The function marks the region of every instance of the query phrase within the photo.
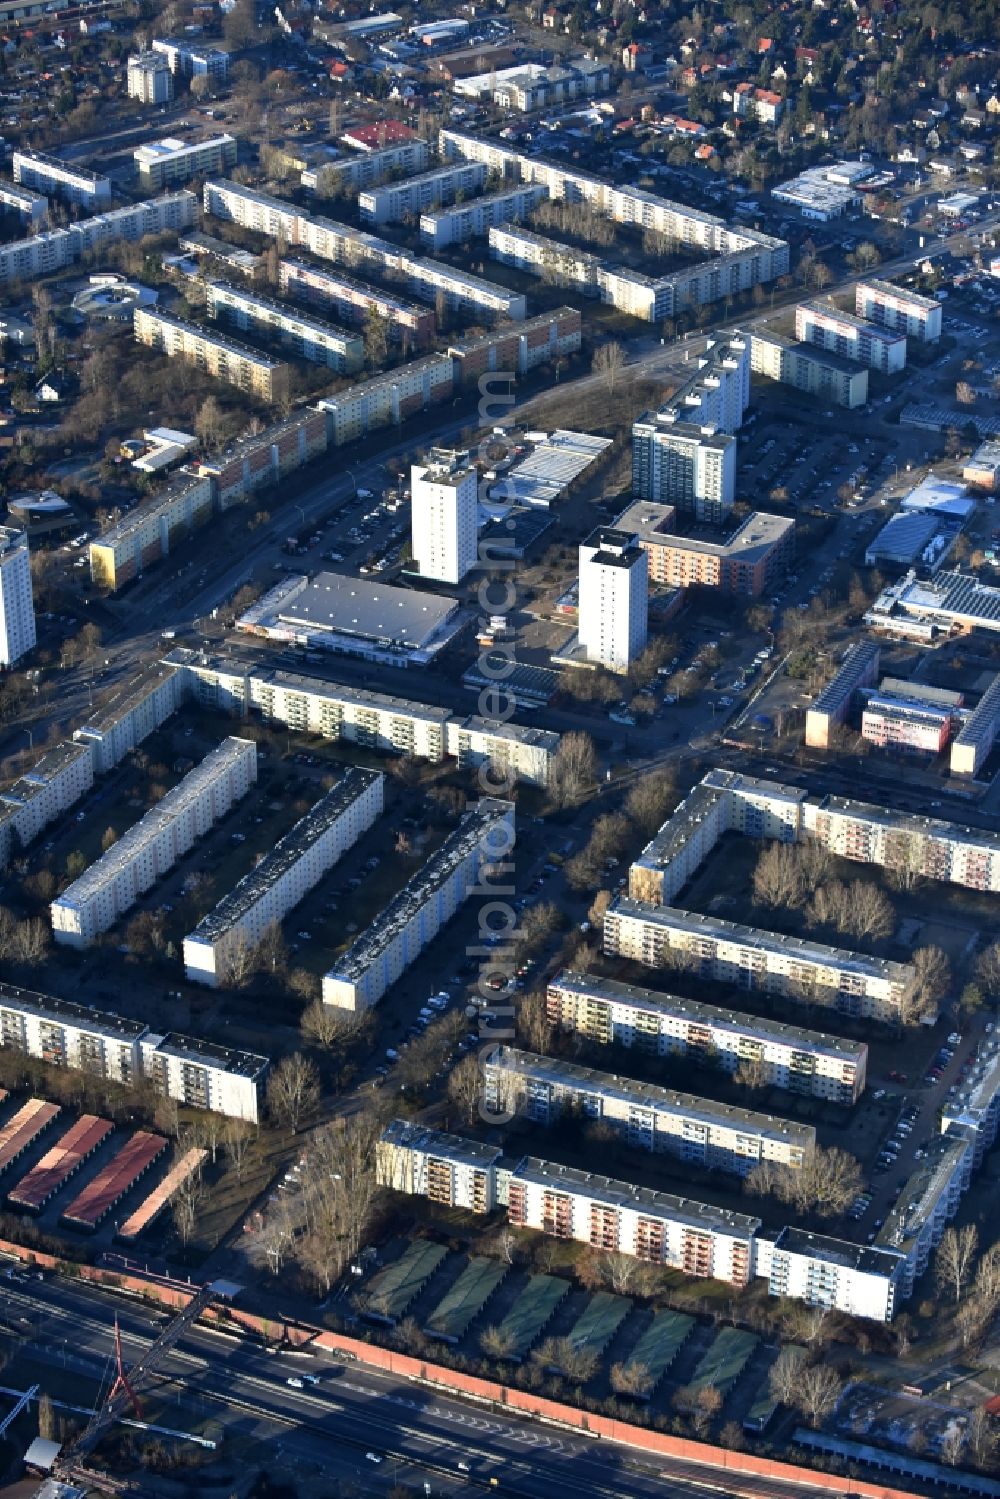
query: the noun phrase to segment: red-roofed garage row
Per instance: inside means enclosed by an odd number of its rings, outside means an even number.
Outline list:
[[[25,1152],[60,1113],[60,1107],[38,1098],[30,1098],[0,1131],[0,1174],[4,1171]]]
[[[168,1146],[165,1138],[148,1132],[140,1131],[134,1134],[114,1157],[77,1196],[62,1215],[64,1222],[80,1228],[94,1230]]]
[[[117,1237],[126,1242],[132,1242],[156,1219],[186,1180],[200,1170],[208,1154],[206,1149],[190,1149],[178,1160],[160,1183],[140,1204],[119,1229]]]
[[[98,1148],[114,1128],[109,1121],[90,1115],[83,1115],[15,1186],[6,1196],[11,1204],[38,1213]]]

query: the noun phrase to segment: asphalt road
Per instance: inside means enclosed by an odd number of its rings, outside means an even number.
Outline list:
[[[465,1461],[480,1486],[497,1476],[502,1493],[534,1499],[575,1499],[584,1494],[600,1499],[663,1499],[665,1481],[672,1499],[704,1499],[706,1489],[722,1497],[744,1495],[760,1499],[805,1499],[825,1491],[819,1486],[740,1477],[692,1463],[670,1463],[642,1458],[634,1450],[442,1395],[417,1383],[324,1356],[264,1354],[263,1349],[195,1329],[167,1357],[156,1383],[162,1400],[169,1384],[184,1382],[178,1400],[205,1418],[216,1413],[228,1426],[268,1439],[286,1469],[321,1464],[324,1474],[363,1475],[367,1493],[390,1488],[397,1475],[431,1482],[433,1493],[458,1492],[469,1484],[457,1464]],[[164,1319],[96,1288],[54,1278],[24,1285],[4,1283],[3,1316],[25,1336],[24,1352],[36,1360],[82,1374],[106,1367],[113,1350],[113,1316],[118,1315],[127,1363],[135,1363],[164,1324]],[[320,1375],[319,1387],[288,1388],[286,1378],[304,1372]],[[381,1464],[368,1461],[368,1450],[383,1458]]]

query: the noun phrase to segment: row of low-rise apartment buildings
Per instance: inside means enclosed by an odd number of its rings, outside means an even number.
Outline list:
[[[702,586],[745,597],[758,597],[768,591],[793,560],[795,547],[795,522],[790,518],[753,511],[729,535],[720,540],[679,535],[674,531],[676,508],[672,505],[636,500],[614,522],[616,529],[633,535],[648,558],[648,581],[674,588]]]
[[[868,279],[857,283],[855,290],[855,313],[869,322],[927,342],[937,341],[941,337],[942,323],[942,305],[938,300],[879,279]]]
[[[992,747],[1000,705],[1000,686],[985,693],[979,706],[970,713],[962,710],[963,695],[916,682],[902,682],[888,677],[878,686],[880,651],[875,642],[861,641],[849,648],[832,680],[820,692],[806,713],[805,742],[809,748],[830,749],[836,730],[846,723],[853,706],[861,703],[861,737],[881,748],[935,755],[942,752],[956,726],[962,725],[952,750],[951,769],[954,774],[972,774]]]
[[[363,326],[373,315],[383,320],[388,340],[414,350],[425,350],[433,340],[436,324],[433,310],[405,300],[388,291],[356,279],[344,273],[320,268],[296,259],[282,259],[279,265],[279,289],[283,295],[299,299],[330,311],[347,323]]]
[[[363,337],[318,318],[292,305],[228,283],[212,281],[207,284],[207,309],[211,317],[261,337],[271,337],[294,354],[310,362],[323,364],[340,374],[351,375],[362,369],[365,353]]]
[[[786,385],[830,403],[854,409],[864,406],[868,399],[868,369],[826,349],[793,340],[776,333],[755,329],[751,336],[751,361],[753,373]]]
[[[481,192],[487,180],[487,168],[476,162],[459,162],[434,167],[423,173],[366,189],[359,194],[358,203],[361,220],[374,225],[397,223],[408,218],[419,220],[422,214],[446,204],[455,202],[460,196],[469,196]]]
[[[912,1020],[917,1016],[913,968],[675,908],[672,902],[725,832],[734,830],[750,837],[793,842],[812,838],[839,856],[986,891],[1000,890],[1000,840],[994,834],[932,819],[893,813],[882,808],[834,796],[813,797],[803,789],[723,771],[710,771],[683,802],[630,868],[628,893],[609,910],[604,925],[605,951],[656,968],[681,962],[704,977],[830,1007],[845,1013],[889,1021]]]
[[[831,302],[808,301],[796,307],[795,331],[797,339],[886,374],[898,373],[906,366],[906,333],[879,323],[869,322],[837,307]]]
[[[116,922],[205,832],[247,793],[257,777],[257,751],[253,741],[230,737],[211,752],[51,904],[52,930],[57,942],[79,947],[87,945]]]
[[[629,316],[653,323],[725,297],[737,296],[772,276],[762,273],[761,257],[756,252],[734,252],[654,277],[630,266],[620,265],[520,225],[507,222],[489,229],[490,254],[495,260],[556,284],[576,289]]]
[[[196,324],[154,307],[136,307],[134,314],[134,333],[137,341],[169,358],[177,357],[205,372],[267,403],[274,404],[289,398],[289,365],[224,335],[216,329]]]
[[[799,1300],[877,1322],[890,1322],[907,1285],[907,1257],[903,1251],[887,1246],[863,1246],[790,1226],[766,1231],[759,1218],[531,1156],[507,1158],[500,1147],[440,1132],[408,1121],[394,1120],[386,1128],[376,1148],[376,1177],[383,1187],[412,1196],[422,1196],[443,1207],[485,1215],[501,1209],[512,1226],[669,1267],[694,1278],[714,1279],[740,1288],[762,1278],[773,1296]]]
[[[353,942],[331,971],[323,976],[322,995],[324,1003],[353,1012],[363,1012],[374,1006],[480,885],[480,877],[490,866],[504,862],[514,843],[514,803],[487,796],[463,816],[460,823],[422,868],[376,917],[366,932]]]
[[[271,666],[267,655],[236,654],[212,657],[181,648],[166,658],[185,679],[197,701],[213,708],[241,714],[258,711],[266,722],[283,724],[294,731],[355,744],[378,752],[415,756],[435,764],[453,758],[463,770],[490,765],[497,776],[545,787],[559,743],[559,735],[543,729],[455,715],[447,709]]]
[[[559,734],[533,727],[453,714],[447,709],[274,668],[266,657],[250,653],[214,658],[180,647],[164,661],[142,670],[74,731],[73,739],[48,751],[0,795],[0,868],[90,791],[96,776],[108,773],[190,699],[242,716],[258,711],[266,722],[285,724],[289,730],[347,742],[380,752],[418,757],[437,764],[453,758],[463,770],[489,766],[497,781],[518,781],[545,787],[559,743]]]
[[[360,150],[302,172],[300,185],[322,197],[354,197],[366,189],[380,184],[390,177],[412,177],[427,170],[432,154],[430,143],[415,136],[374,150]]]
[[[526,316],[525,296],[444,263],[416,255],[404,248],[364,231],[307,213],[289,201],[268,196],[229,180],[211,180],[204,185],[204,210],[217,218],[283,241],[285,247],[305,249],[321,260],[345,266],[351,272],[367,268],[397,280],[418,298],[435,305],[440,295],[450,310],[490,321],[505,317],[519,322]]]
[[[449,206],[422,212],[420,219],[420,236],[423,244],[435,251],[487,234],[493,227],[524,219],[536,205],[547,197],[545,189],[538,185],[521,185]]]
[[[603,178],[520,152],[494,139],[474,136],[458,130],[443,129],[438,139],[442,159],[480,164],[506,180],[544,187],[549,198],[580,202],[615,221],[658,233],[688,253],[704,249],[712,259],[663,278],[651,278],[652,318],[660,318],[720,299],[785,274],[789,266],[789,250],[786,241],[723,220],[627,184],[614,184]]]
[[[482,1060],[486,1108],[501,1117],[517,1114],[548,1128],[568,1113],[605,1124],[631,1148],[671,1154],[692,1165],[744,1176],[762,1160],[797,1170],[805,1166],[815,1150],[816,1136],[813,1127],[608,1073],[531,1052],[500,1046]]]
[[[317,802],[184,940],[183,955],[187,978],[214,987],[227,984],[236,964],[259,944],[270,924],[281,921],[376,821],[384,806],[384,779],[383,774],[355,767],[348,770],[338,783]]]
[[[106,246],[119,241],[137,242],[147,236],[184,229],[193,225],[197,200],[189,191],[183,190],[137,204],[112,210],[72,224],[66,228],[53,229],[26,239],[0,246],[0,285],[18,281],[32,282],[80,260],[86,255],[102,251]]]
[[[603,1046],[619,1046],[658,1057],[684,1057],[713,1063],[732,1075],[745,1071],[748,1085],[776,1087],[846,1105],[856,1103],[865,1088],[868,1047],[863,1043],[608,979],[596,975],[563,971],[547,983],[546,1014],[552,1025]]]
[[[15,182],[23,187],[42,193],[59,197],[73,204],[93,210],[108,205],[111,199],[111,183],[107,176],[95,173],[75,163],[66,162],[54,156],[32,150],[18,149],[13,152],[12,169]]]
[[[0,1046],[60,1068],[78,1070],[130,1087],[146,1079],[157,1091],[185,1105],[202,1108],[257,1124],[260,1118],[263,1086],[270,1063],[266,1057],[223,1047],[175,1033],[154,1034],[146,1024],[60,998],[39,994],[4,983],[0,984]]]

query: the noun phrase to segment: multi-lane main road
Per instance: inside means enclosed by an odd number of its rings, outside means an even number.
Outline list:
[[[324,1356],[264,1353],[261,1347],[196,1328],[166,1358],[151,1402],[159,1405],[161,1424],[181,1429],[215,1415],[230,1439],[249,1436],[267,1444],[270,1465],[292,1476],[321,1470],[326,1478],[363,1477],[365,1493],[383,1493],[399,1478],[430,1484],[433,1494],[460,1492],[469,1485],[487,1486],[494,1477],[502,1493],[533,1499],[662,1499],[705,1499],[706,1493],[762,1499],[808,1499],[825,1491],[819,1484],[775,1482],[688,1462],[668,1464],[632,1449],[447,1396],[425,1385]],[[94,1391],[85,1378],[106,1373],[113,1350],[113,1320],[118,1315],[126,1361],[134,1365],[164,1325],[164,1318],[96,1287],[51,1277],[45,1281],[3,1282],[3,1316],[22,1336],[27,1357],[81,1375],[81,1396]],[[293,1388],[285,1380],[308,1372],[319,1376],[319,1385]]]

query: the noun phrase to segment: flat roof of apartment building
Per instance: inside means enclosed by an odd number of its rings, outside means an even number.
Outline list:
[[[153,838],[207,791],[227,769],[241,759],[248,747],[256,754],[256,744],[250,740],[229,736],[214,749],[98,859],[55,899],[53,904],[73,908],[85,903],[94,897],[128,867]]]
[[[846,695],[852,694],[857,685],[857,680],[872,665],[876,670],[881,648],[873,642],[859,641],[852,645],[844,656],[836,673],[817,695],[810,706],[811,710],[823,713],[835,711],[841,706]]]
[[[632,1184],[540,1158],[527,1156],[514,1169],[511,1179],[535,1183],[547,1188],[564,1189],[615,1207],[634,1210],[644,1215],[684,1224],[698,1230],[752,1238],[760,1226],[761,1219],[691,1199]]]
[[[867,373],[867,368],[857,362],[815,345],[782,335],[771,330],[759,331],[756,327],[751,337],[756,341],[761,341],[775,347],[782,348],[797,356],[829,369],[837,373],[855,376]]]
[[[868,1051],[865,1043],[763,1017],[753,1015],[683,997],[584,973],[561,972],[549,981],[549,988],[566,989],[587,997],[702,1023],[720,1029],[774,1039],[787,1044],[859,1061]]]
[[[559,733],[532,726],[526,726],[472,715],[455,723],[458,730],[485,736],[491,739],[505,740],[538,748],[554,753],[558,749],[561,737]]]
[[[384,1142],[400,1148],[405,1148],[436,1158],[479,1169],[487,1169],[496,1163],[502,1155],[501,1148],[397,1118],[387,1124],[380,1138]]]
[[[953,1118],[958,1122],[980,1123],[982,1117],[990,1108],[1000,1090],[1000,1037],[993,1035],[984,1041],[977,1050],[970,1074],[964,1083],[960,1084],[958,1093],[943,1106],[942,1114],[945,1119]]]
[[[354,981],[360,979],[380,955],[482,840],[488,829],[513,812],[514,803],[492,798],[481,798],[477,806],[466,813],[458,826],[423,866],[387,904],[366,931],[355,940],[328,974],[330,978]]]
[[[174,675],[173,670],[167,668],[164,662],[154,662],[142,668],[127,680],[125,684],[101,703],[75,732],[74,737],[91,734],[100,736],[109,732],[166,680]]]
[[[97,1034],[116,1041],[134,1042],[147,1033],[148,1025],[65,999],[42,994],[0,981],[0,1010],[11,1011],[43,1021]]]
[[[943,1193],[949,1189],[959,1162],[971,1148],[969,1140],[959,1132],[939,1136],[929,1142],[925,1159],[918,1164],[902,1187],[896,1204],[889,1213],[876,1241],[877,1247],[899,1250],[906,1254],[933,1219],[936,1206]]]
[[[337,821],[352,804],[382,778],[381,772],[352,767],[347,770],[339,782],[317,802],[239,882],[197,926],[189,935],[192,939],[214,943],[237,923]]]
[[[905,343],[906,335],[902,331],[886,328],[862,318],[853,312],[841,309],[831,302],[816,300],[809,300],[799,304],[799,309],[826,321],[839,323],[858,332],[867,334],[872,338],[888,344]]]
[[[785,540],[794,530],[795,523],[792,518],[754,511],[722,542],[708,537],[694,537],[660,530],[654,521],[649,521],[654,509],[649,502],[635,501],[613,522],[616,528],[627,531],[635,520],[635,531],[643,541],[681,551],[694,552],[727,561],[753,566],[767,558],[776,546]],[[722,445],[732,440],[724,437],[720,440]]]
[[[67,740],[46,752],[30,769],[25,772],[8,788],[0,794],[0,800],[19,805],[24,805],[43,793],[52,779],[71,764],[90,753],[87,746]]]
[[[354,343],[359,342],[362,335],[357,331],[348,330],[317,315],[313,311],[220,280],[208,283],[210,295],[217,290],[224,301],[230,301],[248,309],[257,309],[264,313],[274,315],[284,322],[294,322],[328,337]]]
[[[709,1125],[727,1127],[797,1144],[810,1149],[815,1142],[815,1129],[780,1117],[749,1110],[554,1058],[502,1045],[488,1061],[487,1065],[570,1089],[589,1092],[620,1101],[631,1108],[642,1107],[660,1113],[681,1116]]]
[[[859,288],[867,288],[884,297],[928,311],[942,307],[937,299],[920,294],[907,288],[896,285],[889,281],[878,278],[865,278],[858,283]]]
[[[114,525],[98,535],[91,544],[98,547],[119,545],[154,518],[166,514],[178,501],[180,496],[201,483],[199,478],[190,474],[180,473],[170,480],[154,498],[139,505]]]
[[[812,1232],[790,1225],[783,1228],[777,1235],[775,1248],[868,1274],[892,1276],[902,1262],[899,1253],[891,1250],[852,1242]]]
[[[14,156],[29,163],[35,163],[47,169],[53,169],[68,176],[77,178],[95,185],[108,180],[104,174],[96,173],[74,162],[69,162],[51,154],[25,147],[19,147],[14,151]]]
[[[205,1066],[235,1076],[254,1079],[270,1065],[268,1057],[236,1049],[229,1048],[207,1041],[189,1037],[177,1032],[170,1032],[162,1036],[150,1035],[143,1038],[143,1045],[158,1054],[175,1058],[184,1062]]]
[[[913,971],[907,965],[811,941],[688,911],[620,897],[611,908],[611,913],[663,927],[684,931],[692,935],[710,937],[766,952],[779,953],[792,960],[884,979],[889,982],[904,983]]]
[[[220,333],[214,325],[210,327],[175,316],[158,308],[146,308],[140,310],[143,318],[155,321],[194,336],[208,344],[218,347],[264,369],[275,370],[283,367],[282,362],[271,358],[252,347],[232,339]]]

